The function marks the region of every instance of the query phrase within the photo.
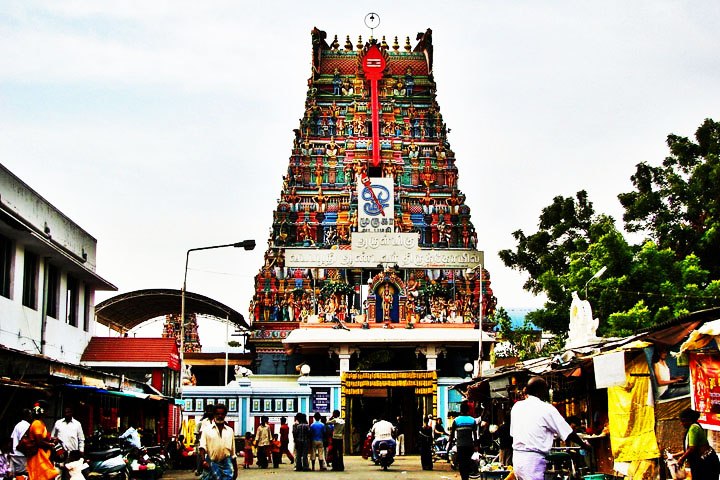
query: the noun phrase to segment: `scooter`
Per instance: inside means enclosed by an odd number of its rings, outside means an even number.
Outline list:
[[[85,451],[85,458],[88,464],[88,468],[83,471],[83,475],[89,480],[128,480],[128,470],[121,449],[117,447],[112,447],[106,449],[90,451]]]
[[[391,441],[381,440],[376,444],[374,449],[375,457],[375,463],[380,466],[384,471],[388,470],[388,467],[394,462],[395,450],[395,444]]]
[[[155,480],[162,476],[167,465],[162,447],[158,446],[156,447],[143,447],[139,449],[135,448],[131,452],[127,457],[127,461],[129,468],[129,474],[131,479],[140,479]]]
[[[447,448],[449,441],[449,437],[446,435],[442,435],[435,439],[432,446],[432,456],[433,462],[440,460],[448,460],[448,455],[449,453]]]
[[[480,478],[480,468],[485,466],[487,463],[486,457],[479,452],[474,452],[471,457],[470,462],[470,478]],[[459,469],[457,445],[453,445],[448,452],[448,461],[453,471]],[[497,456],[492,458],[497,458]]]

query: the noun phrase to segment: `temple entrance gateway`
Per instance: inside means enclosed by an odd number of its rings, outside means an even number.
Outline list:
[[[396,424],[398,416],[402,421],[400,427],[405,436],[406,453],[412,453],[417,443],[416,438],[424,416],[437,414],[437,371],[417,371],[377,372],[365,371],[363,372],[344,372],[342,376],[341,389],[341,404],[346,420],[346,452],[352,454],[360,454],[363,443],[372,425],[374,419],[384,418]]]

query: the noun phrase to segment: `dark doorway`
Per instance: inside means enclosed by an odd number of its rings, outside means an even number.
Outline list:
[[[360,454],[365,439],[372,426],[373,420],[383,418],[400,427],[400,432],[404,434],[405,454],[416,453],[417,436],[423,416],[432,413],[432,395],[415,395],[415,387],[394,387],[390,388],[366,388],[363,396],[347,396],[346,419],[349,438],[347,440],[348,446],[345,450],[350,454]]]

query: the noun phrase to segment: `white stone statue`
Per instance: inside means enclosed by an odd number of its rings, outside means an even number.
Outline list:
[[[193,375],[191,371],[191,365],[187,364],[185,364],[183,373],[182,374],[181,381],[183,385],[192,385],[193,383]]]
[[[570,309],[570,320],[568,338],[564,348],[573,348],[591,344],[598,340],[596,333],[599,323],[599,319],[593,319],[591,306],[589,301],[580,299],[576,291],[572,291],[572,296],[573,300]]]
[[[248,377],[252,375],[253,374],[251,370],[243,366],[239,365],[235,365],[234,367],[234,371],[235,381],[238,382],[244,377]]]

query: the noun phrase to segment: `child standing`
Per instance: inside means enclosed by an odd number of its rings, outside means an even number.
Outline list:
[[[273,438],[270,445],[273,468],[279,468],[279,464],[281,463],[281,443],[279,439],[279,434],[273,434]]]
[[[243,468],[248,469],[253,463],[254,458],[253,451],[254,435],[250,432],[246,432],[245,437],[245,441],[243,453],[244,453],[244,461]]]

